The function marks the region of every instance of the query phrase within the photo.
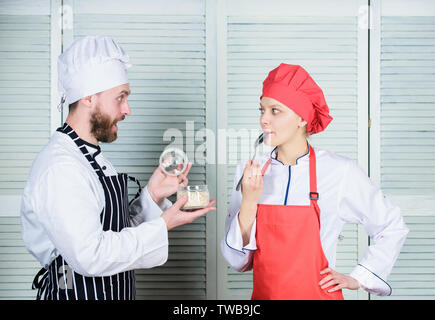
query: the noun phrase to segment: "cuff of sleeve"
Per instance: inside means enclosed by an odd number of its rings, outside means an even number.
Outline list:
[[[226,245],[232,249],[243,253],[247,250],[253,251],[257,250],[255,234],[256,226],[256,221],[255,219],[251,230],[250,239],[249,243],[245,246],[243,246],[243,240],[239,223],[238,219],[239,211],[233,218],[228,229],[225,239]]]
[[[142,246],[142,258],[139,266],[136,266],[136,268],[150,268],[164,264],[168,258],[168,246],[169,248],[167,225],[162,217],[149,222],[144,223],[135,228],[133,228],[146,237],[140,237],[143,239]]]
[[[350,276],[356,279],[360,284],[363,289],[371,294],[378,295],[378,296],[385,295],[391,295],[392,289],[390,285],[385,281],[373,272],[366,267],[360,264],[358,264],[350,274]]]
[[[161,207],[153,200],[148,190],[148,189],[147,185],[142,191],[139,199],[144,217],[144,221],[147,222],[155,219],[160,217],[163,211]],[[162,203],[166,203],[164,202],[162,201]]]
[[[158,204],[159,208],[163,211],[162,212],[166,210],[172,206],[174,204],[171,201],[166,198],[165,198]]]

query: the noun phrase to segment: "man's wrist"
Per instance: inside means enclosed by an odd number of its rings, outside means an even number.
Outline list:
[[[150,189],[148,185],[146,187],[151,198],[157,205],[159,205],[162,199],[157,198],[153,191],[151,187]]]

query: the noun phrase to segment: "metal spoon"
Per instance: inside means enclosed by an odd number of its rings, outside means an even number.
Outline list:
[[[264,133],[261,133],[259,137],[256,140],[254,144],[254,154],[251,160],[251,165],[252,163],[252,162],[255,158],[257,150],[257,147],[263,142],[264,138]],[[243,173],[236,187],[236,190],[239,191],[241,187],[243,177]]]

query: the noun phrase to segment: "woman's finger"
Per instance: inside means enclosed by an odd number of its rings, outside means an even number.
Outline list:
[[[342,283],[337,285],[331,289],[328,290],[328,292],[333,292],[337,291],[346,287],[346,285]]]
[[[257,176],[258,175],[262,172],[259,170],[260,166],[258,162],[259,161],[254,160],[253,164],[254,168],[253,171],[253,175]]]
[[[252,174],[253,182],[255,187],[259,187],[260,183],[259,177],[259,173],[261,173],[261,171],[259,169],[259,165],[258,161],[254,160],[253,162],[252,169]]]
[[[243,177],[245,178],[249,178],[250,177],[251,161],[247,161],[247,162],[244,169],[243,173]]]
[[[320,273],[321,274],[323,274],[334,271],[332,269],[328,267],[328,268],[323,269]]]
[[[332,279],[332,280],[328,282],[322,286],[321,285],[321,289],[324,289],[329,287],[337,283],[335,279]]]
[[[328,275],[324,277],[319,283],[319,285],[322,285],[328,281],[332,279],[332,275]]]
[[[257,177],[257,181],[255,182],[257,182],[257,186],[258,188],[262,188],[263,184],[263,178],[261,174],[260,174],[255,177]]]

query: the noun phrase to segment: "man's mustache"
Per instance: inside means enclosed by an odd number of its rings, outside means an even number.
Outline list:
[[[124,114],[121,118],[115,119],[116,120],[112,123],[115,124],[120,121],[123,121],[125,119],[125,115]]]

